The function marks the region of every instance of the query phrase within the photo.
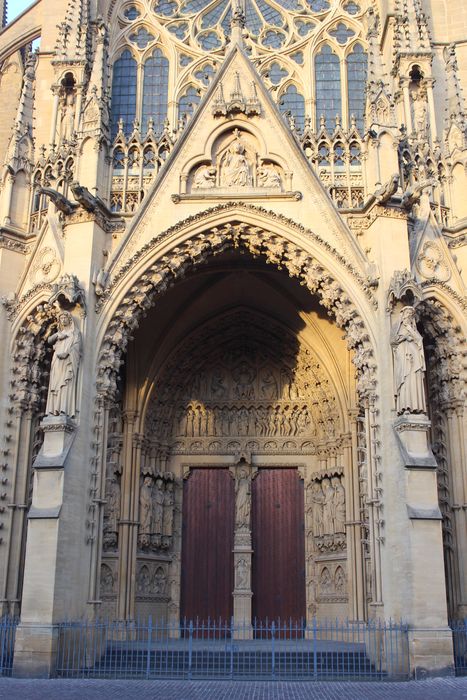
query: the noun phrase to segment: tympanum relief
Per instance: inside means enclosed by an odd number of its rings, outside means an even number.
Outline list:
[[[272,324],[265,328],[259,318],[251,318],[246,314],[234,314],[205,328],[203,332],[197,333],[174,355],[156,385],[153,398],[148,410],[145,432],[148,443],[146,461],[149,471],[163,470],[169,454],[200,453],[235,454],[245,449],[249,452],[315,452],[319,445],[339,442],[341,431],[336,399],[332,385],[320,363],[310,348],[298,344],[281,329]]]

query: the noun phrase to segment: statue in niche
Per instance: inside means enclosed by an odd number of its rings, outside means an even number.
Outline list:
[[[163,538],[162,543],[164,548],[168,548],[171,543],[173,532],[174,502],[174,485],[172,481],[168,481],[164,492],[163,515]]]
[[[76,397],[78,370],[81,354],[81,335],[70,312],[66,311],[61,311],[58,318],[58,331],[50,336],[48,343],[54,345],[54,352],[52,360],[46,409],[46,415],[65,415],[71,417],[76,416]]]
[[[423,133],[426,131],[427,123],[427,112],[426,91],[421,87],[411,93],[412,100],[413,122],[414,130],[419,133]]]
[[[269,164],[267,165],[261,162],[258,168],[257,173],[257,183],[259,187],[272,188],[281,188],[282,182],[281,178],[279,174],[272,165]]]
[[[153,493],[152,504],[153,517],[152,538],[151,542],[156,548],[161,546],[162,541],[164,508],[164,486],[162,478],[159,475],[156,479],[155,486]]]
[[[69,91],[63,97],[61,113],[61,126],[60,133],[62,142],[70,142],[73,140],[74,130],[75,106],[75,96],[73,91]]]
[[[243,407],[239,409],[237,417],[238,435],[240,436],[244,436],[248,435],[249,421],[249,412],[247,408]]]
[[[251,482],[248,470],[246,469],[241,469],[238,474],[236,481],[236,494],[235,503],[236,507],[235,526],[237,530],[250,530],[251,494]]]
[[[320,483],[317,481],[312,481],[311,486],[311,495],[310,495],[312,507],[312,528],[314,537],[324,535],[324,525],[323,521],[324,515],[324,495]]]
[[[145,547],[149,546],[150,542],[152,515],[152,478],[149,476],[145,476],[141,485],[140,492],[140,515],[139,538],[140,546]]]
[[[236,578],[235,587],[238,589],[247,589],[249,586],[249,568],[246,560],[242,558],[237,562],[236,567]]]
[[[220,419],[221,427],[221,436],[228,436],[230,433],[230,421],[231,417],[230,412],[228,407],[223,407],[221,411]]]
[[[229,187],[245,187],[251,184],[250,167],[249,163],[245,155],[245,148],[238,137],[231,143],[223,160],[222,181],[223,185]]]
[[[273,372],[267,368],[263,370],[260,380],[260,397],[270,400],[277,400],[277,382]]]
[[[216,183],[216,168],[210,165],[202,165],[196,172],[193,181],[193,189],[210,189],[215,187]]]
[[[345,491],[339,476],[335,476],[331,478],[331,483],[334,489],[333,500],[334,534],[345,533],[345,522],[346,518],[345,507]]]
[[[422,338],[416,327],[415,320],[415,308],[406,305],[401,311],[399,320],[395,325],[392,332],[391,343],[393,349],[396,408],[398,414],[406,413],[426,413],[426,404],[424,384],[424,376],[426,368]]]
[[[322,488],[324,497],[323,516],[323,535],[334,535],[334,517],[333,513],[334,509],[334,489],[329,478],[323,478],[322,483]]]

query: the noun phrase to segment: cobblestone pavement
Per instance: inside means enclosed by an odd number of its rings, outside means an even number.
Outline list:
[[[0,700],[61,700],[65,698],[84,700],[133,700],[257,700],[392,700],[402,698],[406,700],[454,700],[467,699],[467,678],[436,679],[407,683],[317,682],[283,682],[269,683],[265,682],[183,681],[131,681],[89,680],[23,680],[2,678],[0,682]]]

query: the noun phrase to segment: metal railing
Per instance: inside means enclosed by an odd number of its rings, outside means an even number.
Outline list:
[[[464,620],[451,621],[450,626],[453,633],[453,646],[455,670],[457,676],[463,676],[467,675],[467,618],[462,619]]]
[[[150,617],[146,622],[136,621],[113,622],[109,621],[59,623],[58,650],[56,673],[58,677],[77,678],[90,677],[99,678],[261,679],[265,680],[296,679],[337,679],[396,680],[409,678],[409,663],[407,625],[390,622],[363,622],[314,620],[308,625],[280,622],[247,624],[189,621],[172,625],[166,622],[153,622]]]
[[[13,663],[13,659],[15,639],[16,628],[19,622],[17,618],[6,616],[0,618],[0,676],[7,676],[11,675]]]

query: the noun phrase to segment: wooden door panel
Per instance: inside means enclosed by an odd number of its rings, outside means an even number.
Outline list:
[[[232,592],[234,584],[233,575],[234,499],[234,482],[227,469],[219,468],[201,468],[193,470],[184,484],[183,506],[181,603],[181,619],[205,621],[216,620],[230,621],[233,610]]]
[[[304,521],[303,484],[296,469],[288,468],[260,469],[252,484],[252,523],[253,545],[252,585],[253,595],[253,617],[259,622],[278,620],[300,626],[306,615],[305,579]]]

